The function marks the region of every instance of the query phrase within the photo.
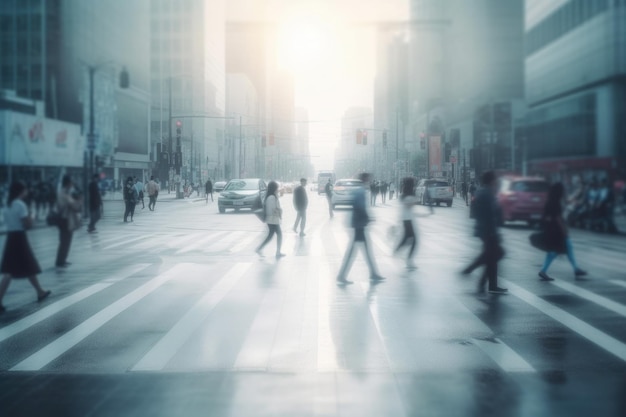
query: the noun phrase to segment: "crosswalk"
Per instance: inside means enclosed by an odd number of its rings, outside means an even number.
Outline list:
[[[427,221],[420,222],[419,269],[415,272],[404,271],[402,261],[392,256],[394,238],[388,232],[394,221],[382,217],[372,226],[371,239],[381,274],[389,278],[383,284],[369,284],[367,266],[359,254],[350,274],[356,284],[342,289],[333,282],[350,237],[344,223],[328,221],[311,226],[305,239],[284,231],[283,251],[289,255],[280,261],[273,258],[275,240],[266,247],[267,257],[259,259],[254,251],[266,231],[235,231],[145,232],[138,235],[109,233],[75,236],[73,258],[91,261],[84,267],[78,262],[65,273],[46,268],[40,280],[52,288],[54,296],[40,306],[8,293],[5,304],[10,310],[0,317],[0,372],[152,372],[226,370],[234,372],[332,372],[337,371],[398,372],[496,368],[508,373],[535,373],[576,360],[576,356],[555,358],[541,352],[541,338],[556,334],[585,351],[588,362],[580,366],[591,368],[600,364],[626,368],[626,277],[616,269],[619,259],[604,269],[614,273],[579,282],[562,279],[543,284],[523,270],[537,254],[528,249],[523,238],[508,242],[508,251],[516,253],[503,265],[503,284],[511,290],[506,297],[478,296],[471,291],[475,282],[455,274],[475,251],[467,247],[476,243],[466,238],[450,238],[450,231]],[[51,265],[56,252],[56,239],[42,239],[31,242],[41,264]]]

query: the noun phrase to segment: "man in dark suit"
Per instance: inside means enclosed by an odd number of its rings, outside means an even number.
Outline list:
[[[308,197],[306,191],[306,187],[307,181],[305,178],[301,178],[300,182],[300,186],[296,187],[293,193],[293,202],[297,215],[293,228],[294,232],[298,233],[297,232],[298,224],[300,224],[300,237],[305,236],[304,230],[306,225],[306,211],[308,204]]]
[[[100,219],[102,211],[102,201],[99,186],[99,174],[94,174],[91,182],[90,182],[88,191],[89,193],[89,200],[90,220],[87,231],[90,233],[96,232],[95,223]]]

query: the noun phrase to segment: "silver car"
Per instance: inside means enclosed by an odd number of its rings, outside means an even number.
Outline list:
[[[363,185],[362,181],[355,179],[341,179],[336,181],[333,187],[331,201],[334,209],[337,205],[353,205],[353,197],[354,191],[362,187]]]
[[[258,178],[249,178],[247,179],[233,179],[228,182],[224,189],[220,194],[218,200],[218,208],[220,213],[225,213],[226,209],[231,209],[238,211],[241,209],[249,209],[253,210],[262,207],[262,203],[265,197],[267,188],[265,182]]]

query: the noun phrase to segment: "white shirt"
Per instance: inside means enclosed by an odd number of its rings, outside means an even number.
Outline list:
[[[401,217],[403,221],[413,220],[414,216],[413,209],[418,200],[415,196],[407,196],[401,199]]]
[[[11,204],[9,208],[6,209],[4,214],[5,218],[6,228],[8,232],[19,231],[25,230],[21,219],[28,217],[28,209],[25,203],[20,199],[16,198]]]

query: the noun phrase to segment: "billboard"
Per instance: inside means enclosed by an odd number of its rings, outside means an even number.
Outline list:
[[[428,151],[430,170],[431,172],[436,171],[442,171],[442,161],[441,140],[441,136],[429,136],[429,146]]]
[[[0,164],[22,166],[50,166],[83,167],[83,155],[85,147],[84,138],[80,135],[80,125],[9,111],[0,111]]]

